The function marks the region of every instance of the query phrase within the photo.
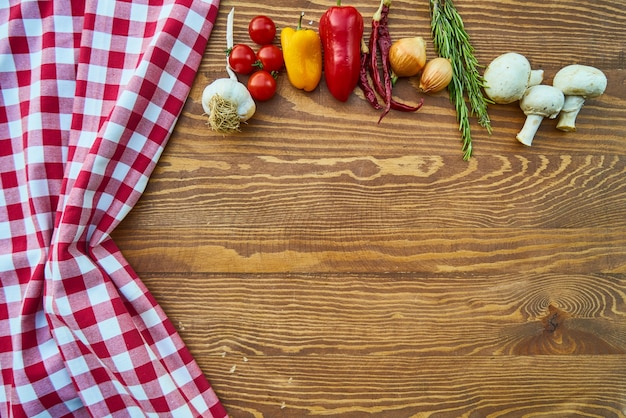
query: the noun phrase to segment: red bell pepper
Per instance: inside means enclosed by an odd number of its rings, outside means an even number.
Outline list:
[[[330,8],[322,15],[319,25],[319,30],[324,56],[324,73],[325,81],[330,92],[337,100],[345,102],[358,84],[361,64],[361,42],[364,27],[362,15],[352,6],[341,6],[341,0],[337,0],[337,5]]]

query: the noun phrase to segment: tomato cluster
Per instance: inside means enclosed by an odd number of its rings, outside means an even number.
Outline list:
[[[267,101],[273,97],[277,87],[276,78],[278,74],[284,67],[284,61],[282,51],[279,47],[273,44],[276,33],[276,27],[271,18],[262,15],[254,17],[249,23],[248,32],[251,40],[259,46],[256,52],[248,45],[241,42],[228,51],[228,61],[231,68],[237,73],[243,75],[250,75],[246,86],[254,100],[261,101]]]

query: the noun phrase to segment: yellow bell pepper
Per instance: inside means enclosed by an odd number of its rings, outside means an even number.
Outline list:
[[[319,83],[322,75],[322,56],[321,41],[317,32],[310,29],[302,29],[302,20],[304,13],[302,13],[300,17],[298,25],[296,29],[289,27],[284,28],[281,32],[280,38],[287,75],[290,82],[294,87],[309,92],[315,89]]]

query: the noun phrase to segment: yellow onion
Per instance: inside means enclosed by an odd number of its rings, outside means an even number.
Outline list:
[[[426,41],[421,37],[410,37],[406,38],[402,38],[394,42],[390,48],[389,55],[390,65],[395,75],[399,77],[409,77],[417,75],[423,68],[426,62]]]
[[[420,79],[419,90],[425,93],[435,93],[440,91],[447,87],[453,78],[453,69],[449,59],[438,57],[427,62],[424,68]]]

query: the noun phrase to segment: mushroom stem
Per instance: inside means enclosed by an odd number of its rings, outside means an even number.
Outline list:
[[[544,71],[542,70],[531,70],[528,83],[528,87],[530,87],[541,84],[543,81],[544,75]]]
[[[528,114],[526,118],[525,122],[520,132],[516,136],[517,140],[524,145],[531,146],[535,135],[544,118],[544,116],[532,114]]]
[[[565,98],[564,105],[559,118],[556,128],[560,130],[568,132],[573,132],[577,130],[575,124],[577,116],[585,102],[585,98],[581,96],[566,96]]]

